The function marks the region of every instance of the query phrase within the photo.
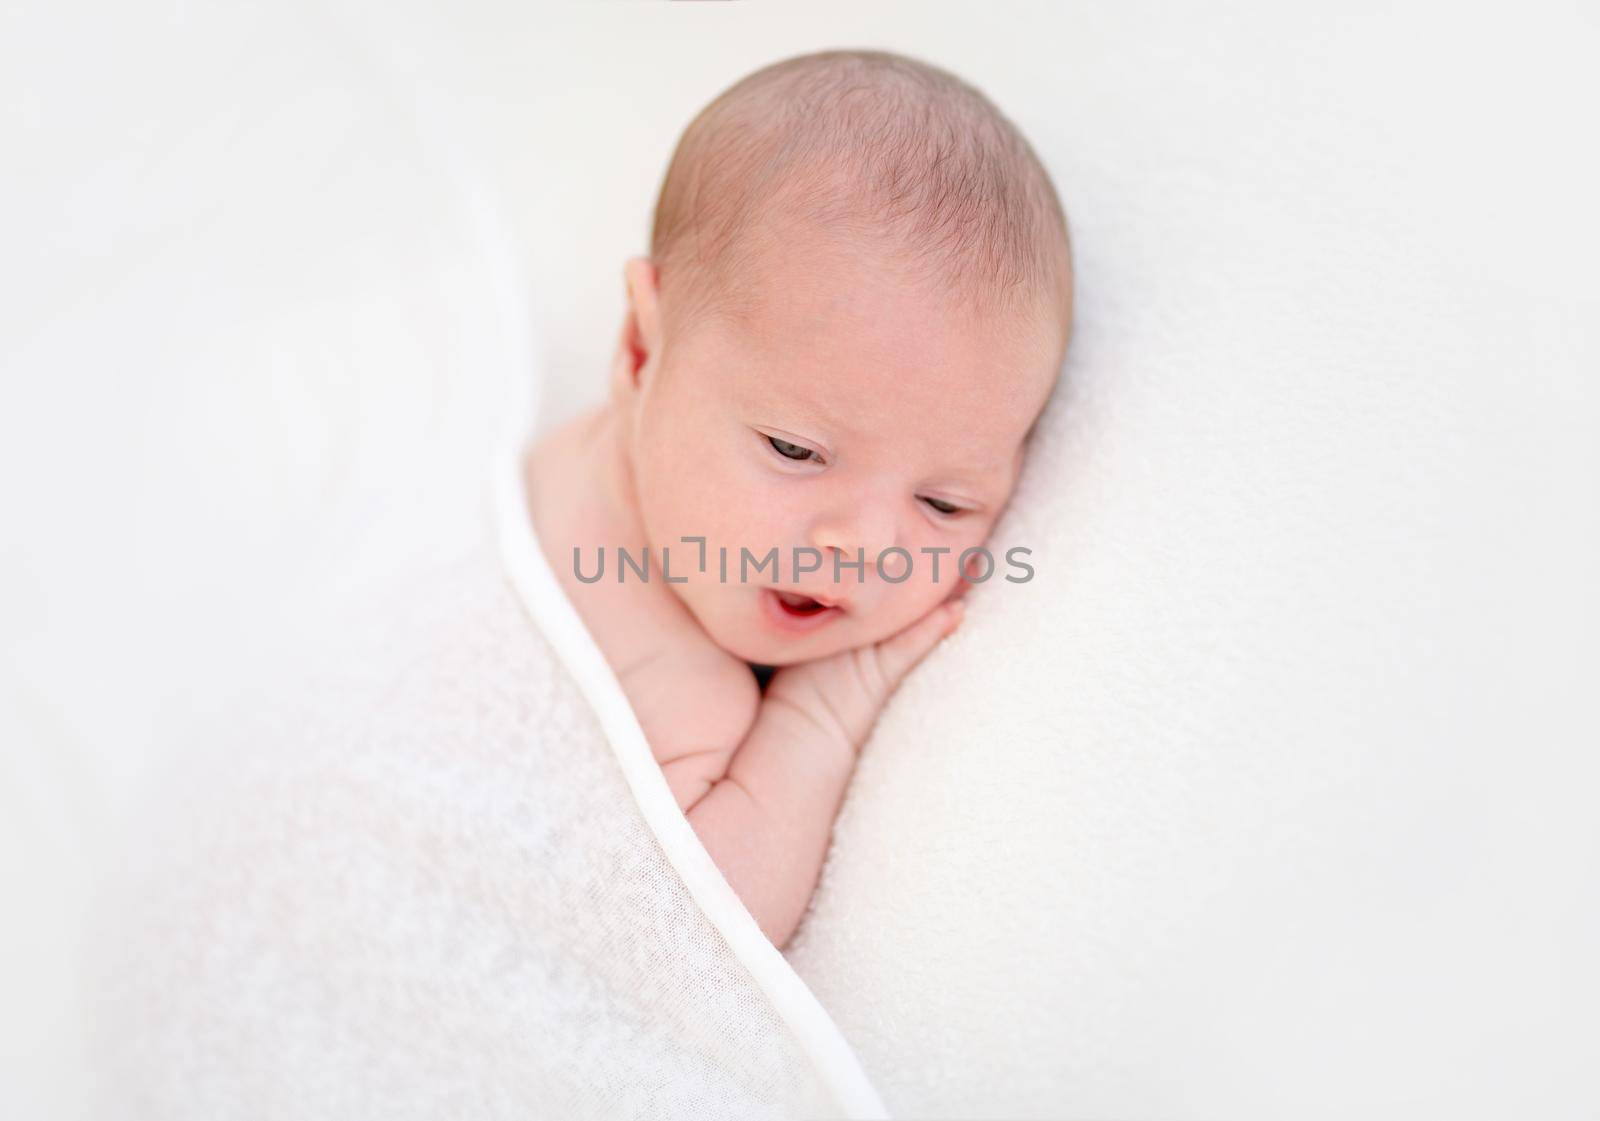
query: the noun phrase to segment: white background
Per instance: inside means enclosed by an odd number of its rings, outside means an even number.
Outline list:
[[[76,924],[104,856],[95,843],[165,744],[160,715],[188,696],[217,707],[272,639],[256,633],[273,580],[308,579],[340,556],[287,548],[360,509],[318,502],[330,463],[381,475],[433,415],[426,371],[360,383],[384,411],[328,412],[305,343],[357,316],[360,262],[442,260],[391,245],[395,231],[424,232],[452,188],[340,149],[336,115],[371,124],[404,93],[361,99],[297,87],[282,59],[374,55],[449,103],[507,215],[533,282],[553,421],[599,395],[622,307],[621,263],[645,247],[652,200],[679,130],[706,100],[757,65],[819,46],[882,45],[944,64],[981,86],[1024,128],[1057,180],[1077,239],[1081,324],[1053,431],[1012,532],[1033,532],[1072,581],[1021,616],[974,612],[963,647],[997,707],[933,710],[927,722],[1051,746],[1054,762],[984,760],[1017,775],[1013,860],[1063,870],[1033,929],[1017,910],[1042,881],[1019,873],[993,895],[1012,961],[922,958],[894,973],[890,953],[953,906],[907,893],[895,927],[861,925],[874,830],[899,824],[891,795],[853,804],[841,822],[841,849],[818,905],[816,935],[795,957],[898,1112],[1123,1118],[1271,1116],[1596,1117],[1600,844],[1593,824],[1599,483],[1593,142],[1595,16],[1576,5],[1527,8],[1116,5],[463,4],[442,8],[13,8],[1,20],[0,488],[8,523],[0,569],[0,866],[6,878],[0,1011],[0,1115],[40,1116],[70,1108],[77,1009]],[[195,200],[260,200],[303,188],[313,155],[334,183],[405,181],[405,197],[361,227],[357,197],[227,227],[193,221]],[[274,242],[318,246],[348,265],[310,299],[301,273],[257,253]],[[893,745],[928,727],[902,705],[863,789],[914,789]],[[1049,997],[1051,1015],[1014,1040],[1011,997],[1026,979]],[[383,355],[392,301],[364,329],[370,370],[415,359]],[[294,348],[277,364],[260,350],[284,322],[272,308],[292,308]],[[912,699],[955,696],[952,651]],[[926,1029],[874,1030],[887,1009]]]

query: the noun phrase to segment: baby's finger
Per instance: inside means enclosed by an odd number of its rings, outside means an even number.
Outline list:
[[[966,595],[972,586],[970,581],[963,579],[958,579],[956,588],[952,592],[947,598],[946,602],[956,602]]]
[[[940,605],[919,620],[874,647],[878,663],[886,688],[893,689],[910,669],[916,665],[939,641],[958,626],[964,614],[964,604],[953,599]]]
[[[958,568],[955,579],[957,585],[947,599],[947,603],[959,600],[969,592],[973,582],[970,578],[977,567],[977,557],[973,556],[968,562],[964,569]]]

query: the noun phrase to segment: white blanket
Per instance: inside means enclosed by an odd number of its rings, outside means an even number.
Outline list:
[[[294,706],[284,708],[282,676],[214,728],[217,746],[176,774],[148,820],[170,824],[146,838],[149,857],[111,901],[117,936],[101,969],[94,1060],[103,1091],[96,1116],[153,1118],[560,1117],[780,1118],[881,1115],[875,1094],[833,1024],[734,897],[682,817],[611,674],[561,593],[528,528],[509,456],[497,505],[485,507],[483,541],[339,618],[352,626]]]

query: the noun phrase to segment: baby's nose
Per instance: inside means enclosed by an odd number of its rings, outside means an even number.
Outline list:
[[[895,544],[896,537],[892,519],[868,511],[856,510],[851,515],[822,520],[813,529],[811,544],[823,552],[825,564],[831,564],[836,553],[841,563],[854,562],[864,556],[869,569],[878,555]]]

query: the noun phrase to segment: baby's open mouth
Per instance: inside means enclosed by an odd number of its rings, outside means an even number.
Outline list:
[[[775,594],[784,610],[790,614],[800,616],[809,616],[827,609],[826,605],[816,600],[806,596],[793,594],[775,590]]]
[[[806,633],[827,625],[844,614],[845,608],[841,605],[796,592],[792,592],[766,587],[760,593],[763,614],[780,633],[794,635]]]

